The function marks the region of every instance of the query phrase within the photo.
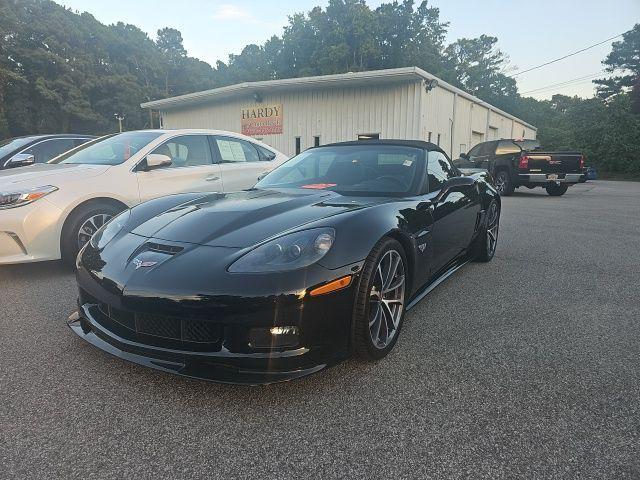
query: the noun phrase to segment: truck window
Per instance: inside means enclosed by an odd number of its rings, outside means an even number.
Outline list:
[[[496,151],[496,155],[517,154],[521,151],[520,147],[510,140],[501,140],[498,144]]]

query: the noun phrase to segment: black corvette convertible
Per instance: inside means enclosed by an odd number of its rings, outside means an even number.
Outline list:
[[[490,261],[496,249],[501,201],[485,173],[463,176],[436,145],[426,142],[385,140],[339,143],[306,150],[270,173],[249,190],[230,194],[200,193],[166,196],[127,210],[98,231],[78,256],[79,311],[70,317],[69,325],[78,335],[99,348],[130,361],[169,372],[216,381],[256,384],[287,380],[313,373],[354,353],[366,359],[381,359],[393,348],[401,329],[405,312],[469,259]]]

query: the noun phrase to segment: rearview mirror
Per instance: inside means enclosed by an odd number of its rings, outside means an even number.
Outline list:
[[[5,165],[8,168],[12,168],[31,165],[35,163],[35,159],[34,155],[30,154],[23,153],[19,153],[11,157]]]
[[[160,168],[169,166],[172,164],[172,160],[169,156],[162,154],[148,154],[141,169],[144,171],[148,171]]]

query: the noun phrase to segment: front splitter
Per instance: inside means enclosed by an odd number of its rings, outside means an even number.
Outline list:
[[[68,325],[74,333],[92,345],[112,355],[133,363],[165,372],[196,379],[219,383],[242,385],[263,385],[289,381],[310,375],[326,368],[327,364],[316,365],[310,368],[287,371],[270,371],[248,370],[232,366],[228,364],[208,361],[205,365],[196,361],[172,361],[134,353],[118,347],[117,340],[113,339],[113,344],[95,333],[90,322],[83,318],[76,312],[69,317]],[[189,357],[185,353],[185,358]]]

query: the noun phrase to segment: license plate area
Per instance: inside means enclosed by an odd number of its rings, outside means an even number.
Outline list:
[[[557,181],[558,179],[558,174],[548,174],[547,176],[547,180],[552,181]]]

